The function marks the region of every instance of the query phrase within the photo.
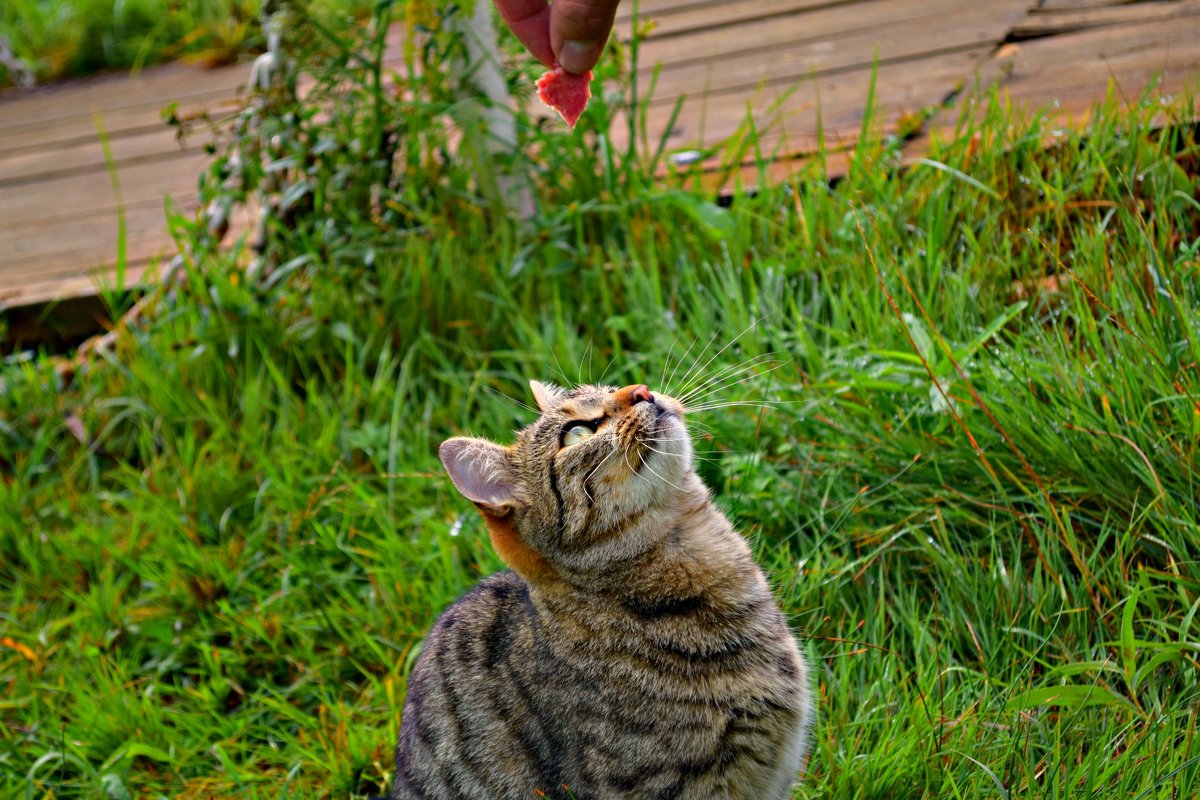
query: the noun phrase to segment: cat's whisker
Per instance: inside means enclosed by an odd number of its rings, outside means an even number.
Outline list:
[[[690,456],[690,460],[694,462],[717,463],[722,459],[717,457],[693,452]],[[683,454],[662,451],[652,447],[647,444],[646,448],[662,455],[684,458]],[[719,451],[723,455],[740,455],[735,451]]]
[[[752,371],[766,364],[774,357],[774,353],[759,355],[741,364],[728,367],[712,379],[694,388],[678,399],[683,404],[694,400],[698,396],[707,396],[712,393],[730,388],[742,381],[733,379],[748,372]],[[779,368],[790,362],[781,361],[774,364],[762,373],[757,373],[742,380],[747,380],[761,374],[766,374]]]
[[[607,364],[599,379],[594,383],[597,385],[603,385],[603,381],[616,359],[616,354],[615,351]]]
[[[584,478],[581,484],[585,494],[592,503],[596,502],[587,489],[588,482],[604,465],[617,451],[617,446],[615,441],[610,451]]]
[[[620,450],[621,442],[614,440],[607,455],[585,476],[583,483],[585,487],[587,482]]]
[[[664,388],[669,387],[673,384],[677,370],[682,364],[699,340],[694,338],[692,342],[688,347],[676,363],[669,376],[664,384]],[[712,338],[704,347],[693,362],[693,366],[702,357],[703,353],[716,337],[715,333]],[[691,373],[690,367],[687,374]],[[668,390],[669,394],[673,392]]]
[[[484,384],[484,388],[496,395],[512,402],[521,408],[534,414],[540,414],[540,411],[519,400],[504,393],[488,385]]]
[[[781,405],[805,403],[809,401],[797,400],[795,401],[763,401],[759,402],[745,401],[736,401],[716,403],[685,409],[688,414],[697,413],[725,408],[742,406],[756,408],[764,408],[769,409]]]
[[[703,374],[703,371],[717,358],[737,342],[747,333],[758,325],[765,317],[761,317],[754,320],[741,332],[729,342],[710,357],[708,361],[702,366],[697,374]],[[686,381],[680,388],[686,389],[689,385]],[[693,370],[689,370],[689,375],[694,371],[694,367]]]
[[[679,442],[680,441],[689,441],[694,449],[698,447],[698,436],[689,434],[684,436],[670,438],[656,437],[644,440],[654,444]],[[730,449],[721,448],[719,452],[733,454],[741,452]]]
[[[685,404],[700,394],[734,384],[726,382],[736,378],[740,375],[758,368],[769,363],[774,354],[765,354],[744,362],[724,368],[712,377],[676,399]]]
[[[753,362],[766,360],[775,357],[778,353],[773,351],[756,355],[735,363],[726,365],[718,369],[710,376],[699,384],[701,386],[719,379],[726,373],[744,366]]]
[[[648,460],[643,460],[643,464],[649,472],[650,471],[657,478],[678,491],[683,493],[683,489],[661,475],[651,466]]]
[[[658,386],[665,386],[666,372],[669,366],[674,349],[679,340],[679,335],[676,335],[663,362],[663,367],[661,372],[660,379]]]
[[[589,377],[591,372],[591,355],[593,340],[589,339],[585,350],[581,356],[578,365],[576,373],[581,376],[583,375],[583,366],[585,359],[588,361],[588,371]]]
[[[712,426],[700,420],[690,419],[687,424],[687,431],[694,438],[699,435],[716,435]]]
[[[643,441],[643,446],[647,449],[662,456],[684,458],[684,454],[668,452],[660,450],[651,446],[647,443]],[[694,455],[691,457],[695,460],[702,461],[709,463],[716,463],[719,459],[703,456]]]
[[[627,444],[623,449],[623,457],[627,468],[631,474],[636,473],[636,469],[630,464],[629,459],[629,452],[630,448]]]
[[[674,437],[668,438],[650,437],[646,439],[638,439],[638,444],[647,445],[663,445],[672,443],[672,441],[691,441],[691,437]],[[676,456],[683,457],[683,453],[665,453],[661,455],[668,456]]]
[[[686,407],[688,403],[696,404],[711,396],[728,390],[735,386],[768,374],[786,366],[788,362],[779,362],[764,370],[732,380],[701,393],[691,396],[685,401],[680,400]],[[731,379],[748,371],[755,369],[761,365],[753,365],[745,368],[734,375],[729,376]]]
[[[554,359],[557,372],[561,379],[564,388],[569,389],[579,385],[572,382],[564,371],[556,353],[552,351],[551,354]]]

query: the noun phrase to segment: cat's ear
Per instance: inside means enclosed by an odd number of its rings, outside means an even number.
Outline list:
[[[559,396],[563,393],[562,389],[553,384],[540,382],[535,380],[531,380],[529,385],[538,408],[542,411],[547,411],[551,406],[555,405]]]
[[[439,448],[439,457],[452,481],[461,494],[484,510],[497,514],[505,514],[515,505],[513,473],[513,465],[507,449],[483,439],[456,437],[443,442]]]

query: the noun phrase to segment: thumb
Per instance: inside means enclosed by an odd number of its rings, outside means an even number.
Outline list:
[[[597,63],[611,32],[619,0],[554,0],[550,7],[550,37],[552,49],[559,64],[568,72],[579,74],[589,71]]]

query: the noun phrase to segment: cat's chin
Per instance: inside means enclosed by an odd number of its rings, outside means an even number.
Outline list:
[[[692,453],[690,439],[686,427],[678,413],[668,407],[662,407],[657,411],[653,426],[651,440],[654,444],[643,452],[645,467],[641,472],[647,488],[647,504],[662,500],[680,490],[685,477],[690,470]]]

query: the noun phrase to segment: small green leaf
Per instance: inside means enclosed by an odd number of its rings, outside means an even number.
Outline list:
[[[1122,613],[1121,634],[1121,648],[1123,665],[1127,684],[1132,690],[1136,673],[1136,659],[1137,651],[1133,628],[1133,620],[1139,597],[1139,588],[1135,585],[1132,593],[1126,602]]]
[[[1124,705],[1126,701],[1102,687],[1091,685],[1084,686],[1069,685],[1065,686],[1032,689],[1010,700],[1007,706],[1007,710],[1020,710],[1048,706],[1058,706],[1076,708],[1098,706]]]

